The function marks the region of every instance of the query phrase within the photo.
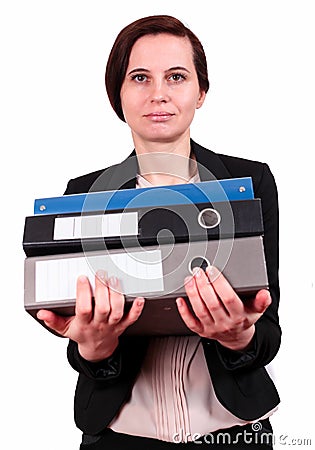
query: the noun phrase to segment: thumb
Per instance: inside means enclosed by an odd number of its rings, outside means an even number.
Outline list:
[[[44,322],[46,326],[59,334],[65,337],[69,327],[69,323],[71,322],[72,318],[73,317],[66,317],[58,315],[51,311],[45,310],[39,310],[37,314],[37,317],[39,320]]]
[[[258,291],[255,298],[253,302],[253,309],[258,313],[262,314],[268,307],[271,303],[272,299],[269,291],[265,289]]]

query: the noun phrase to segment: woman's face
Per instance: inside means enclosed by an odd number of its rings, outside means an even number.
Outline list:
[[[121,101],[125,119],[131,129],[135,142],[174,142],[185,135],[189,135],[189,128],[194,116],[195,110],[202,105],[205,97],[205,92],[200,90],[197,74],[193,61],[192,45],[187,38],[178,37],[168,34],[160,34],[158,35],[147,35],[137,40],[132,49],[130,56],[125,78],[121,90]]]

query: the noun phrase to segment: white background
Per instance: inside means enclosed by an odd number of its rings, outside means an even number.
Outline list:
[[[104,71],[107,57],[119,29],[137,18],[153,14],[173,14],[194,31],[203,43],[208,59],[211,88],[204,106],[197,112],[191,136],[201,144],[217,152],[268,162],[277,182],[280,207],[280,257],[281,303],[280,314],[283,331],[283,345],[272,366],[282,402],[272,420],[279,450],[296,439],[311,439],[314,446],[314,371],[311,367],[314,353],[314,187],[313,178],[315,81],[314,58],[315,27],[312,1],[247,0],[223,0],[184,2],[123,2],[68,0],[42,1],[7,1],[0,4],[1,175],[1,345],[1,447],[6,449],[27,448],[42,450],[74,450],[79,448],[80,434],[73,422],[73,397],[77,375],[66,362],[66,341],[47,332],[23,311],[23,260],[22,239],[25,215],[31,215],[34,198],[62,195],[68,179],[122,161],[133,148],[128,127],[117,118],[109,106],[104,87]]]

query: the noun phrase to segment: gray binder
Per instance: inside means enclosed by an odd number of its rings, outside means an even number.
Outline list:
[[[88,276],[93,288],[96,271],[100,269],[106,270],[108,276],[115,276],[120,279],[121,288],[126,300],[126,311],[130,307],[131,303],[138,295],[146,299],[144,310],[138,321],[126,330],[126,334],[155,335],[187,335],[192,333],[186,326],[179,315],[175,301],[178,296],[186,297],[184,282],[185,277],[191,274],[194,267],[199,266],[214,265],[220,270],[243,300],[256,294],[259,289],[268,288],[268,283],[262,235],[232,239],[228,239],[157,245],[143,248],[114,249],[83,253],[29,257],[25,259],[25,286],[24,307],[35,319],[38,309],[49,309],[63,315],[70,315],[74,313],[77,276],[84,274]]]

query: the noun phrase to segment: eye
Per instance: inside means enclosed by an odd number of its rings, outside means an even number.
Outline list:
[[[143,83],[143,82],[147,81],[147,76],[143,74],[135,74],[130,78],[133,80],[134,80],[139,83]]]
[[[180,73],[174,73],[169,76],[169,80],[174,82],[177,83],[185,80],[186,78],[186,76],[184,74]]]

